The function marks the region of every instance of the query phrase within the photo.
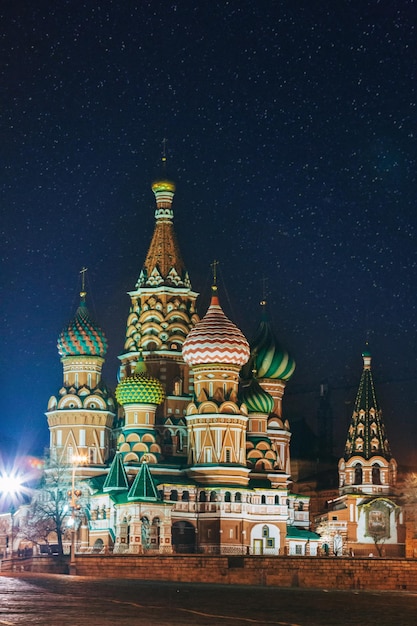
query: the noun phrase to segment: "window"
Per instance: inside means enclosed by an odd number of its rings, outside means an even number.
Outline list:
[[[275,539],[273,538],[267,538],[266,541],[266,546],[269,548],[275,548]]]
[[[199,501],[202,502],[206,502],[206,495],[205,491],[200,491],[199,497]]]
[[[362,466],[358,462],[355,466],[354,480],[354,484],[357,485],[363,484],[362,483]]]
[[[302,549],[302,545],[301,544],[297,544],[295,547],[295,554],[298,555],[302,555],[303,553]]]
[[[231,449],[229,448],[228,447],[225,451],[225,455],[226,463],[230,463],[231,461]]]
[[[207,447],[205,448],[204,449],[204,462],[207,463],[211,463],[212,459],[212,452],[211,448]]]
[[[267,525],[264,525],[262,529],[262,536],[266,538],[269,537],[269,529]]]
[[[241,493],[237,492],[235,495],[235,502],[241,502]]]
[[[267,496],[263,495],[261,497],[261,504],[266,504],[266,497]]]
[[[227,492],[225,492],[224,500],[225,502],[229,502],[230,504],[231,500],[231,494],[228,490]]]
[[[182,496],[182,501],[187,502],[189,501],[189,492],[187,491],[183,491]]]
[[[79,434],[79,445],[81,446],[85,446],[86,442],[86,433],[85,429],[80,429]]]
[[[298,509],[299,511],[303,511],[304,509],[304,504],[303,502],[299,502],[298,505]]]
[[[213,491],[211,491],[210,496],[210,502],[215,502],[217,499],[217,492]]]
[[[372,467],[372,483],[380,486],[381,482],[380,467],[376,464],[375,463]]]
[[[170,500],[173,501],[177,501],[178,499],[178,494],[177,490],[173,489],[175,490],[171,490],[170,495]]]
[[[275,505],[279,505],[279,496],[275,495],[274,499],[274,503]]]
[[[174,380],[174,384],[173,395],[177,396],[181,396],[182,394],[182,381],[179,377]]]

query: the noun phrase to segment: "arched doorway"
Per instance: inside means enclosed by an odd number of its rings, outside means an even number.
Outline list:
[[[196,535],[194,526],[187,521],[177,521],[172,526],[172,543],[174,552],[179,553],[194,553],[195,551]]]
[[[97,538],[95,542],[92,549],[93,553],[99,553],[103,551],[104,547],[104,543],[102,539],[101,538]]]

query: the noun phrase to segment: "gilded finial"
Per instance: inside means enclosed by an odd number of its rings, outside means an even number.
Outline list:
[[[265,307],[267,303],[267,297],[266,299],[267,292],[268,278],[264,276],[261,280],[262,288],[262,300],[260,301],[260,305],[263,307]]]
[[[162,160],[163,166],[165,166],[167,161],[167,138],[163,138],[162,143]]]
[[[213,276],[213,283],[212,287],[213,291],[217,291],[217,266],[219,265],[219,261],[218,261],[215,259],[211,265]]]
[[[85,282],[85,278],[88,268],[84,267],[80,270],[81,278],[81,289],[80,296],[81,298],[85,298],[86,297]]]

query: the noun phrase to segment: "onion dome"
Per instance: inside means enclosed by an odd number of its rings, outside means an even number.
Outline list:
[[[272,396],[262,388],[256,379],[252,379],[248,385],[244,385],[242,391],[242,399],[247,406],[249,413],[260,413],[269,414],[273,411],[274,405],[274,400]]]
[[[86,291],[80,292],[81,300],[74,318],[61,333],[58,339],[58,349],[60,356],[64,357],[71,356],[95,356],[104,357],[107,351],[107,340],[102,329],[91,320],[85,301]]]
[[[249,344],[240,329],[226,317],[219,303],[216,286],[213,289],[211,303],[206,314],[189,333],[183,345],[182,352],[185,362],[193,366],[203,364],[228,364],[240,366],[246,363],[250,355]]]
[[[130,404],[150,404],[159,405],[165,398],[165,392],[162,384],[158,379],[151,376],[147,372],[145,363],[141,355],[136,366],[134,374],[123,379],[118,385],[115,392],[117,401],[123,406]]]
[[[251,345],[251,353],[253,358],[252,367],[256,372],[256,378],[262,378],[288,380],[292,375],[295,369],[295,361],[283,347],[279,344],[267,319],[264,312],[261,321]]]

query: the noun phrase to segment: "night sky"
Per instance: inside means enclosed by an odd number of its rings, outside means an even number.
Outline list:
[[[81,267],[88,267],[88,307],[106,333],[110,346],[103,376],[112,387],[116,384],[117,355],[122,351],[130,298],[125,293],[134,288],[154,227],[154,199],[150,186],[158,171],[163,137],[167,139],[169,170],[178,187],[174,202],[176,232],[194,289],[199,292],[200,315],[208,306],[212,259],[220,260],[219,293],[225,311],[250,339],[259,320],[262,281],[265,277],[269,315],[277,335],[298,361],[296,372],[287,388],[285,410],[290,419],[307,418],[314,426],[320,381],[327,379],[332,390],[336,456],[343,452],[348,419],[362,369],[361,354],[368,336],[373,357],[373,371],[393,453],[399,462],[417,462],[416,442],[417,332],[416,162],[417,158],[417,3],[412,0],[231,0],[104,2],[22,0],[1,3],[0,70],[1,329],[0,386],[2,401],[0,432],[39,454],[49,441],[45,415],[48,399],[62,384],[62,368],[56,348],[57,335],[78,307]]]

